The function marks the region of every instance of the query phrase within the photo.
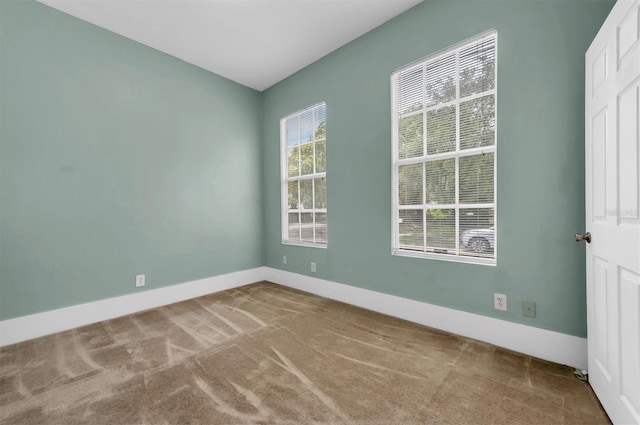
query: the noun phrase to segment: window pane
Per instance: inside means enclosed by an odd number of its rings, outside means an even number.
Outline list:
[[[423,251],[424,248],[423,210],[399,210],[399,249],[405,249]]]
[[[460,96],[463,97],[476,93],[480,93],[495,88],[495,38],[486,38],[464,49],[460,53]]]
[[[286,120],[286,137],[287,147],[290,148],[298,144],[299,142],[299,130],[298,126],[299,122],[299,118],[297,117],[291,117]]]
[[[288,239],[294,241],[299,241],[300,239],[299,213],[288,213]]]
[[[426,214],[427,248],[442,249],[447,250],[455,250],[456,243],[455,238],[455,209],[430,209],[425,212]]]
[[[326,172],[326,141],[320,141],[315,143],[315,165],[316,167],[315,172],[317,173]]]
[[[451,158],[446,160],[430,161],[425,163],[426,201],[429,204],[437,205],[448,204],[453,204],[455,200],[455,159]]]
[[[495,106],[494,95],[489,95],[461,103],[460,106],[460,149],[466,149],[487,146],[492,146],[495,142]]]
[[[297,181],[289,181],[288,184],[287,194],[288,196],[288,208],[291,209],[297,209],[298,205],[298,188],[299,182]]]
[[[314,130],[315,134],[315,139],[317,140],[324,139],[326,136],[325,127],[326,129],[326,108],[324,104],[314,109],[314,122],[315,126]]]
[[[315,213],[316,237],[316,243],[320,243],[327,244],[327,213]]]
[[[313,174],[314,156],[313,158],[314,152],[314,143],[308,143],[300,146],[301,164],[301,175]]]
[[[315,203],[314,208],[319,209],[326,209],[326,178],[319,178],[314,180],[315,195],[314,199]]]
[[[298,183],[300,183],[300,200],[299,209],[313,209],[313,199],[312,180],[308,179],[309,180],[302,180]]]
[[[431,155],[439,153],[456,151],[456,110],[455,106],[448,106],[436,110],[432,110],[427,113],[427,154]]]
[[[475,155],[459,158],[459,175],[460,182],[459,193],[460,203],[472,204],[485,203],[495,203],[494,192],[494,153],[483,154]]]
[[[422,65],[405,71],[399,74],[397,81],[398,86],[397,87],[398,95],[400,100],[398,113],[402,114],[417,110],[422,108],[424,100],[423,97],[423,81],[424,71]]]
[[[399,205],[419,205],[423,204],[423,163],[412,164],[399,167],[398,173],[399,197]]]
[[[400,119],[399,127],[398,150],[399,159],[418,157],[423,156],[423,125],[423,114],[418,114]]]
[[[308,142],[313,140],[315,128],[314,129],[313,114],[313,110],[308,110],[300,115],[300,143]]]
[[[474,208],[470,209],[460,208],[460,241],[461,255],[490,258],[495,258],[495,244],[496,238],[494,208]]]
[[[301,213],[301,241],[308,242],[314,242],[313,214],[314,213]]]
[[[454,100],[456,96],[456,55],[455,52],[427,64],[426,71],[426,102],[427,106],[433,106]]]
[[[296,148],[288,149],[287,153],[288,177],[294,177],[299,175],[299,147],[294,147]]]

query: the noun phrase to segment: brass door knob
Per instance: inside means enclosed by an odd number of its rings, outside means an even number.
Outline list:
[[[585,241],[588,243],[592,242],[591,241],[591,236],[590,232],[588,232],[584,234],[577,233],[575,234],[575,238],[576,242]]]

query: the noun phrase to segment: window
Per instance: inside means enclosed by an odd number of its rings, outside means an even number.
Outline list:
[[[445,259],[468,262],[496,264],[496,83],[497,33],[492,31],[392,73],[393,148],[393,254]]]
[[[291,115],[281,120],[282,182],[282,201],[283,243],[317,246],[327,246],[326,149],[326,105],[322,103]]]

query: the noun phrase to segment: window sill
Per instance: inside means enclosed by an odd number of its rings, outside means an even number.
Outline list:
[[[497,259],[491,258],[471,257],[427,252],[402,250],[398,249],[394,249],[391,254],[395,256],[437,260],[461,263],[491,266],[497,266]]]
[[[296,242],[283,240],[282,243],[283,245],[304,247],[315,248],[325,249],[329,246],[326,244],[322,245],[320,244],[308,243],[296,241],[294,241]]]

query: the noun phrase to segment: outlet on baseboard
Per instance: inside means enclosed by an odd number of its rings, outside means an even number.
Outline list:
[[[494,293],[494,309],[503,311],[507,311],[507,296],[504,294]]]
[[[135,282],[135,286],[137,287],[141,287],[145,286],[145,275],[143,274],[141,275],[136,275]]]

